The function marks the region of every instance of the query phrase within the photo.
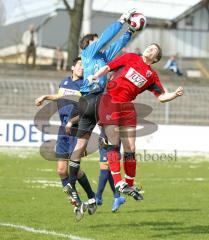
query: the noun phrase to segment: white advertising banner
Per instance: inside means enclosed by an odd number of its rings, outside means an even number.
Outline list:
[[[209,126],[193,126],[173,125],[158,125],[158,129],[155,133],[142,137],[137,138],[136,145],[137,150],[148,149],[146,150],[171,151],[176,150],[180,152],[202,152],[209,153]]]
[[[141,150],[168,151],[176,150],[182,152],[200,152],[209,153],[209,126],[193,126],[171,125],[158,125],[158,130],[155,132],[146,136],[141,137],[137,137],[136,142],[136,149]],[[44,124],[38,129],[33,120],[0,120],[0,146],[29,147],[39,147],[43,143],[49,140],[58,138],[54,132],[50,134],[52,126],[59,126],[60,122],[56,121],[50,122],[50,125]],[[99,134],[99,129],[97,126],[94,131],[94,132]]]
[[[50,131],[50,125],[48,124],[44,125],[44,123],[41,127],[41,131],[40,129],[39,131],[33,120],[0,120],[0,146],[10,146],[19,147],[17,146],[26,147],[37,147],[41,145],[42,143],[47,141],[51,139],[56,139],[56,135],[48,134]],[[50,124],[54,124],[58,125],[60,123],[58,122],[50,122]]]

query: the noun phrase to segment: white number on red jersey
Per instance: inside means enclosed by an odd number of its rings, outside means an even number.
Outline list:
[[[137,72],[134,68],[130,67],[128,71],[125,76],[126,78],[138,87],[140,88],[141,87],[147,82],[147,80],[144,76]]]

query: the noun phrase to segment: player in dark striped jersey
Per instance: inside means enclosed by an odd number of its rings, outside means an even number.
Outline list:
[[[72,124],[72,128],[75,130],[74,133],[66,133],[66,126],[68,122],[73,116],[77,115],[78,109],[77,104],[73,103],[70,98],[74,96],[77,97],[77,101],[81,97],[80,88],[83,83],[83,66],[80,57],[76,57],[73,62],[73,66],[71,68],[72,72],[72,76],[69,76],[63,79],[60,84],[58,93],[53,95],[44,95],[36,99],[36,105],[41,106],[45,100],[50,100],[57,101],[59,115],[60,117],[61,125],[59,128],[55,151],[56,157],[58,159],[57,164],[57,172],[60,177],[64,191],[66,191],[66,187],[69,182],[68,166],[68,162],[71,155],[77,142],[76,131],[77,127],[77,123]],[[87,195],[88,199],[91,199],[95,197],[95,195],[91,187],[87,177],[83,170],[79,169],[77,176],[78,181],[83,188]],[[81,208],[75,207],[74,211],[76,215],[76,219],[80,220],[83,214],[83,207]],[[71,201],[73,199],[69,196]]]

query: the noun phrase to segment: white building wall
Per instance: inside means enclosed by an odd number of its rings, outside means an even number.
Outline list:
[[[143,50],[149,43],[156,42],[162,46],[164,56],[170,56],[177,53],[182,57],[194,57],[209,58],[209,14],[205,8],[202,8],[193,14],[194,16],[194,26],[186,26],[184,18],[177,25],[177,29],[149,28],[149,27],[139,34],[130,44],[130,49],[134,51],[137,47]],[[58,16],[54,18],[45,25],[42,30],[42,45],[49,47],[63,46],[66,50],[68,44],[67,43],[69,28],[69,19],[67,13],[63,11],[59,11]],[[27,28],[30,23],[34,23],[37,27],[47,16],[42,16],[9,26],[4,28],[0,26],[0,48],[8,46],[15,45],[20,43],[22,34]],[[92,32],[96,32],[100,35],[106,27],[114,21],[119,18],[120,15],[97,12],[93,12],[92,19]],[[126,24],[114,40],[118,38],[127,28]],[[54,33],[56,28],[56,34]]]
[[[209,32],[202,31],[198,31],[169,29],[149,28],[137,36],[130,45],[130,49],[133,50],[137,47],[143,49],[149,44],[153,42],[159,43],[163,50],[163,55],[169,57],[169,56],[177,54],[182,57],[192,57],[209,58]]]
[[[208,31],[209,27],[209,14],[206,8],[202,8],[191,14],[192,17],[193,15],[194,21],[192,26],[190,26],[186,25],[186,16],[185,18],[178,22],[177,27],[179,29],[185,29],[189,30],[193,29],[201,31]]]
[[[180,20],[177,24],[177,28],[175,29],[152,28],[148,28],[137,36],[136,38],[130,46],[131,50],[135,50],[136,46],[143,50],[147,45],[153,42],[159,43],[163,50],[163,55],[168,57],[172,55],[177,54],[182,57],[192,57],[209,58],[209,14],[206,8],[202,8],[192,14],[193,18],[193,25],[191,26],[186,25],[186,18]]]

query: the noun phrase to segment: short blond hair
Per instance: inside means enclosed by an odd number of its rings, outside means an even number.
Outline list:
[[[152,62],[155,63],[159,62],[162,57],[162,49],[157,43],[153,43],[148,46],[155,45],[158,49],[158,53],[156,57],[156,61]]]

